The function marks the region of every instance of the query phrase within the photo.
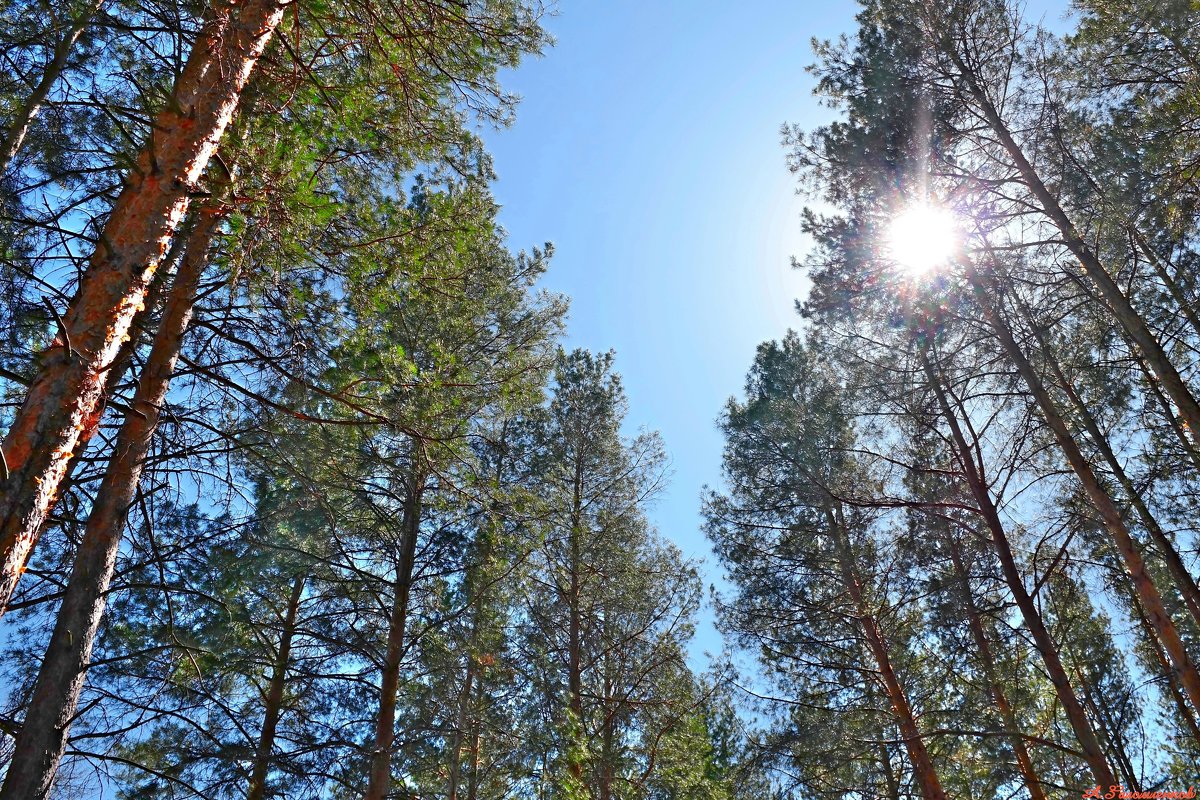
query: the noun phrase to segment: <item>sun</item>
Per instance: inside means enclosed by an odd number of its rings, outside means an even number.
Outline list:
[[[927,204],[915,204],[907,207],[894,217],[887,230],[886,253],[903,270],[914,275],[926,274],[946,264],[952,257],[959,244],[959,228],[955,215],[948,208]]]

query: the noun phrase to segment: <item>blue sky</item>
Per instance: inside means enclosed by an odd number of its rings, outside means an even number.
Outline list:
[[[802,204],[785,164],[779,130],[785,121],[810,125],[829,117],[812,96],[810,36],[827,37],[851,29],[854,5],[848,2],[816,4],[756,0],[754,4],[579,0],[547,21],[557,45],[505,77],[505,86],[523,96],[513,128],[487,136],[499,176],[496,192],[514,248],[552,241],[557,251],[545,286],[572,297],[568,345],[614,350],[630,401],[630,425],[660,430],[671,456],[674,475],[669,488],[652,512],[659,530],[691,556],[708,558],[711,581],[715,567],[698,522],[701,486],[718,484],[722,441],[714,423],[727,397],[739,392],[756,345],[795,326],[794,299],[802,293],[802,277],[790,268],[790,257],[806,249],[798,221]],[[707,624],[696,641],[698,651],[721,648]]]

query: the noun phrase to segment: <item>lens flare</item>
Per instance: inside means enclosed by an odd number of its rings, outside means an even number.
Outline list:
[[[949,209],[931,205],[922,204],[910,206],[902,211],[892,221],[887,230],[887,254],[900,268],[913,275],[924,275],[944,265],[953,257],[959,241],[957,220]]]

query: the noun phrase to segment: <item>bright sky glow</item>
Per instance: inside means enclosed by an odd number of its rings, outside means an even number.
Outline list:
[[[956,218],[949,209],[933,205],[920,204],[908,207],[896,216],[888,227],[887,236],[887,255],[904,271],[915,276],[924,275],[946,264],[951,258],[958,244],[958,227]]]

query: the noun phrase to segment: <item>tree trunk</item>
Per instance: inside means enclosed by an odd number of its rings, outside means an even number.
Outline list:
[[[224,212],[219,206],[209,206],[195,226],[163,312],[163,317],[129,411],[125,417],[110,461],[94,502],[26,715],[0,796],[0,800],[39,800],[47,796],[66,743],[67,732],[76,708],[115,566],[116,557],[149,448],[160,417],[183,338],[188,327],[199,280],[206,264],[211,238]]]
[[[616,732],[615,719],[616,707],[620,701],[614,697],[614,681],[611,660],[611,651],[605,653],[604,664],[604,683],[601,704],[602,711],[601,752],[598,779],[598,800],[612,800],[616,772],[615,767],[616,750],[615,743]]]
[[[16,114],[0,146],[0,177],[6,174],[10,164],[20,150],[34,118],[42,106],[51,89],[60,77],[74,45],[105,0],[93,0],[86,10],[73,20],[61,39],[56,44],[50,61],[43,70],[42,78]]]
[[[974,98],[982,115],[1015,165],[1023,180],[1099,292],[1102,300],[1126,332],[1160,381],[1162,386],[1177,408],[1193,438],[1200,435],[1200,405],[1154,335],[1094,252],[1083,239],[1058,201],[1046,186],[1013,137],[1006,124],[973,73],[964,64],[953,46],[945,49],[965,78],[969,94]],[[1190,448],[1194,443],[1185,437],[1184,444]]]
[[[1188,299],[1179,283],[1167,270],[1164,261],[1140,232],[1131,220],[1126,226],[1136,246],[1142,250],[1151,266],[1161,282],[1175,301],[1177,307],[1188,322],[1194,335],[1200,336],[1200,319],[1197,315],[1193,304]]]
[[[1140,786],[1124,748],[1124,743],[1112,724],[1102,705],[1096,701],[1087,679],[1080,668],[1076,666],[1075,670],[1077,679],[1083,691],[1085,701],[1095,720],[1122,777],[1123,784],[1126,788],[1136,791],[1140,790]]]
[[[1117,783],[1095,733],[1073,688],[1057,649],[1032,598],[1026,589],[998,512],[991,498],[986,482],[976,466],[974,450],[968,443],[947,397],[940,379],[926,353],[922,352],[923,367],[952,435],[952,441],[966,481],[990,533],[1004,579],[1040,654],[1050,680],[1081,748],[1083,756],[1092,773],[1097,785],[1107,787]]]
[[[991,644],[976,604],[967,571],[954,542],[945,541],[955,571],[957,582],[968,618],[968,625],[976,646],[986,681],[995,703],[1006,733],[1013,748],[1023,780],[1032,800],[1048,800],[1020,730],[1015,713],[1000,682]]]
[[[449,755],[450,759],[448,800],[459,800],[459,786],[461,782],[462,751],[471,708],[472,692],[475,674],[475,664],[473,654],[469,651],[466,662],[466,671],[463,688],[460,697],[455,731],[451,744]]]
[[[0,609],[7,605],[58,492],[74,450],[86,442],[102,417],[105,380],[143,302],[152,278],[175,231],[188,208],[189,198],[234,114],[245,83],[280,20],[287,3],[283,0],[246,0],[235,17],[228,11],[239,3],[223,4],[201,31],[167,106],[156,116],[150,141],[142,150],[108,218],[98,244],[52,345],[42,353],[37,373],[3,443],[0,500]]]
[[[582,657],[582,622],[581,617],[582,567],[581,545],[582,527],[582,462],[577,456],[574,475],[571,526],[569,537],[570,556],[569,595],[568,692],[569,706],[574,718],[575,729],[571,734],[576,738],[583,736]],[[570,773],[578,782],[583,780],[584,765],[572,756],[569,766]]]
[[[476,682],[477,687],[476,718],[473,722],[471,734],[470,759],[470,768],[468,774],[468,783],[466,800],[477,800],[480,782],[481,726],[479,717],[482,713],[485,699],[483,675]]]
[[[299,576],[294,581],[285,616],[279,644],[266,697],[263,725],[255,754],[255,759],[247,794],[247,800],[263,800],[266,796],[266,786],[277,727],[281,716],[292,642],[295,634],[297,617],[306,580],[306,576]]]
[[[1014,339],[1011,331],[993,304],[994,293],[989,295],[979,276],[970,270],[969,277],[985,316],[996,332],[1004,349],[1022,376],[1071,467],[1113,538],[1139,598],[1194,707],[1200,709],[1200,676],[1185,649],[1179,634],[1164,605],[1119,509],[1104,489],[1074,440],[1059,410],[1036,372]]]
[[[1177,676],[1175,675],[1156,635],[1137,599],[1135,595],[1129,600],[1140,629],[1154,656],[1159,665],[1167,685],[1167,690],[1176,708],[1179,718],[1194,739],[1200,743],[1200,726],[1195,713],[1189,705],[1180,687]]]
[[[393,590],[393,605],[390,616],[385,660],[381,672],[380,698],[370,765],[369,781],[363,800],[384,800],[390,788],[392,752],[395,735],[395,719],[398,697],[401,661],[404,653],[408,605],[415,565],[415,556],[422,512],[423,476],[414,475],[409,486],[403,512],[402,528],[403,534]]]
[[[903,742],[924,800],[946,800],[947,796],[942,788],[905,691],[892,665],[885,637],[878,626],[874,612],[869,608],[842,522],[828,506],[824,511],[831,528],[830,533],[836,543],[835,547],[844,586],[852,601],[870,651],[878,667],[884,690],[897,722]]]
[[[1108,465],[1127,496],[1143,525],[1149,533],[1174,580],[1185,604],[1196,623],[1200,627],[1200,591],[1174,545],[1148,508],[1114,452],[1096,420],[1065,374],[1033,319],[1029,309],[1020,303],[1022,313],[1041,349],[1044,357],[1061,388],[1071,402],[1090,437]]]

